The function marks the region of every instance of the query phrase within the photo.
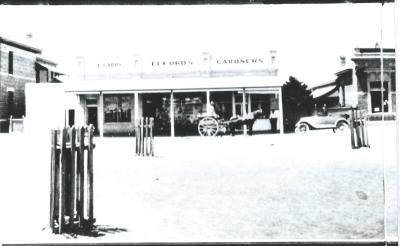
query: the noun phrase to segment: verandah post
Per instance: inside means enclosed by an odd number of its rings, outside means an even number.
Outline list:
[[[145,131],[144,142],[145,148],[144,155],[147,156],[149,155],[149,144],[148,146],[149,140],[148,142],[149,138],[149,118],[147,117],[145,117]]]
[[[154,156],[154,142],[153,133],[154,119],[152,116],[150,119],[150,148],[151,156]]]
[[[144,141],[143,134],[144,136],[144,131],[143,126],[144,128],[144,120],[143,116],[140,120],[140,155],[143,156],[144,154],[144,143],[143,139]]]
[[[135,151],[136,155],[139,155],[139,124],[140,124],[139,120],[136,119],[135,133],[136,141]]]

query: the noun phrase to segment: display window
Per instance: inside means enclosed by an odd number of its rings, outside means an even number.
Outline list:
[[[128,95],[105,95],[104,98],[104,119],[105,123],[129,122],[131,122],[131,113],[132,109],[131,108],[132,96]]]

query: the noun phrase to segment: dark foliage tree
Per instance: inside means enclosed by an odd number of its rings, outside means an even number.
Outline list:
[[[307,88],[307,85],[302,82],[298,81],[295,77],[290,76],[289,81],[284,84],[282,88],[283,112],[285,131],[286,132],[294,131],[295,126],[296,122],[301,118],[299,117],[310,115],[314,109],[313,100],[311,94],[311,90]]]

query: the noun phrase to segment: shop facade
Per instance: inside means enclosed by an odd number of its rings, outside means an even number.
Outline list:
[[[358,107],[364,112],[369,115],[382,114],[394,114],[396,111],[396,88],[395,49],[386,48],[382,50],[379,48],[356,48],[353,60],[355,64],[355,74],[357,81],[357,99]]]
[[[278,71],[275,52],[268,52],[267,56],[227,57],[222,58],[203,54],[194,59],[178,57],[160,60],[156,58],[146,59],[140,56],[131,56],[131,60],[126,57],[103,62],[95,61],[94,63],[82,58],[78,61],[80,72],[74,81],[65,85],[65,91],[79,98],[80,108],[68,110],[67,116],[69,124],[93,124],[100,136],[115,135],[133,135],[137,119],[141,117],[154,117],[154,134],[161,136],[179,136],[198,135],[197,128],[200,117],[214,111],[222,120],[227,120],[236,115],[243,116],[260,108],[264,112],[260,118],[256,120],[253,128],[254,132],[271,132],[270,114],[273,109],[278,116],[277,132],[283,132],[281,87],[283,83],[278,76]],[[242,127],[241,131],[246,134],[247,129]]]

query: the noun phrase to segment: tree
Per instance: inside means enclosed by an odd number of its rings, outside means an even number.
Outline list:
[[[289,81],[285,83],[282,87],[283,111],[284,122],[285,128],[285,132],[294,131],[295,125],[300,118],[300,117],[308,115],[313,111],[313,99],[311,95],[311,90],[307,88],[307,85],[302,82],[298,81],[295,77],[290,76]]]

